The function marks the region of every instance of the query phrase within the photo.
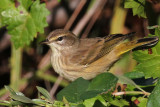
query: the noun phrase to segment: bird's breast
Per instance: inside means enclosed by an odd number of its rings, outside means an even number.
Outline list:
[[[51,63],[55,71],[56,72],[62,76],[64,72],[63,65],[64,67],[63,60],[63,56],[61,55],[62,54],[57,51],[53,51],[55,52],[52,52],[51,59]]]
[[[74,77],[74,79],[77,78],[78,74],[78,73],[80,70],[81,69],[76,69],[76,70],[74,69],[79,67],[75,67],[73,63],[72,65],[69,60],[70,58],[70,56],[66,56],[58,51],[54,50],[51,55],[51,63],[55,71],[56,72],[61,76],[62,76],[70,80],[73,80]]]

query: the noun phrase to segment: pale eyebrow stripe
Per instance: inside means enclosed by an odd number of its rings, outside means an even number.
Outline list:
[[[62,34],[54,37],[51,37],[49,40],[50,42],[55,40],[60,37],[65,35],[68,34],[67,32],[66,34]]]

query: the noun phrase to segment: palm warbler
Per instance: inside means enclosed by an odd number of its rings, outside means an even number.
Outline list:
[[[80,77],[82,77],[85,79],[91,79],[95,77],[96,75],[107,71],[113,64],[113,63],[119,59],[121,55],[128,51],[141,46],[141,47],[145,46],[151,46],[155,45],[158,41],[158,37],[155,37],[145,38],[129,41],[123,41],[131,36],[135,33],[130,33],[125,35],[121,34],[117,34],[109,35],[103,38],[98,37],[94,38],[90,38],[80,39],[71,32],[66,30],[61,29],[57,29],[50,33],[46,40],[41,42],[41,43],[49,45],[52,51],[51,58],[51,63],[55,71],[59,74],[67,79],[72,81]]]

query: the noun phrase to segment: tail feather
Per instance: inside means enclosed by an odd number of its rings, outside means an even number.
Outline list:
[[[153,46],[157,44],[159,39],[158,37],[151,37],[149,38],[144,38],[140,39],[127,42],[123,43],[119,44],[121,45],[116,46],[115,50],[118,56],[119,56],[125,53],[126,52],[136,48],[143,47],[141,48],[149,47]]]

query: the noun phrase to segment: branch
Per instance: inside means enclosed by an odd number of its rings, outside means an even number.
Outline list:
[[[120,92],[112,93],[112,95],[119,96],[120,95],[133,94],[143,94],[148,96],[152,93],[147,92],[137,91],[122,91],[124,92]]]

